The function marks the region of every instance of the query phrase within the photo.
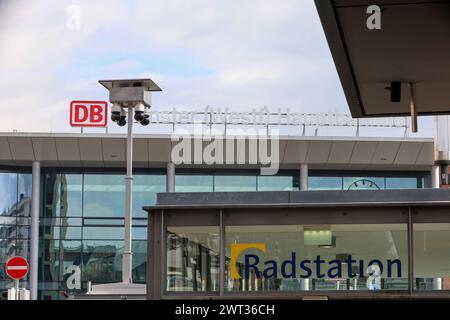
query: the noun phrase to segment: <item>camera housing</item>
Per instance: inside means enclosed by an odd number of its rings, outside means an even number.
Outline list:
[[[134,108],[135,113],[134,115],[134,119],[139,122],[142,122],[144,119],[145,121],[145,116],[144,112],[146,108],[143,103],[138,103]]]

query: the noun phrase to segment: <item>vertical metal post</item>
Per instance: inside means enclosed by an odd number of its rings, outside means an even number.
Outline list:
[[[133,133],[132,131],[133,127],[133,113],[134,108],[128,108],[128,124],[127,147],[127,164],[125,182],[125,205],[126,203],[125,212],[125,219],[124,246],[122,266],[122,283],[132,283],[132,184],[133,180],[132,173]]]
[[[414,289],[414,270],[413,241],[413,227],[412,214],[411,207],[408,207],[408,225],[407,229],[408,235],[408,285],[409,295],[412,296]]]
[[[432,168],[431,177],[432,175],[432,188],[440,188],[441,178],[440,169],[441,169],[440,165],[436,165],[436,163]]]
[[[19,295],[19,280],[15,280],[15,300],[19,300],[20,296]]]
[[[38,279],[39,235],[39,211],[40,207],[39,203],[40,195],[40,161],[33,161],[32,166],[32,192],[31,215],[30,245],[30,296],[31,300],[37,300],[38,292]]]
[[[300,184],[299,186],[301,191],[307,191],[308,189],[308,174],[309,176],[308,169],[308,164],[303,163],[303,164],[300,165]]]
[[[166,182],[166,191],[169,192],[175,192],[175,164],[171,162],[167,163]]]
[[[219,273],[219,292],[220,296],[224,296],[225,276],[225,227],[223,213],[223,209],[220,209],[219,213],[220,225],[220,229],[219,236],[220,234],[219,253],[220,254],[219,261],[219,266],[220,264]]]

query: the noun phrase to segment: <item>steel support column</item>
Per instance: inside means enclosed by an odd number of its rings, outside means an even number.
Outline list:
[[[39,235],[39,225],[40,193],[40,161],[34,161],[32,165],[32,192],[31,215],[30,245],[30,296],[31,300],[37,300],[38,286],[38,277]]]
[[[300,178],[299,189],[302,191],[307,191],[308,189],[308,164],[304,164],[304,163],[300,165]]]
[[[414,266],[413,245],[413,224],[412,211],[411,207],[408,207],[408,224],[407,228],[408,244],[408,287],[409,295],[411,296],[413,295],[414,287]]]
[[[171,162],[167,163],[166,182],[166,191],[169,192],[175,192],[175,164]]]
[[[128,124],[127,147],[127,164],[125,182],[125,188],[126,186],[125,195],[125,219],[124,246],[122,266],[122,283],[132,283],[132,186],[133,180],[132,171],[133,139],[133,108],[128,108]]]

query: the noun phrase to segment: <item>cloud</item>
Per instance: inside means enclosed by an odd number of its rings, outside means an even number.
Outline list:
[[[38,1],[11,0],[0,2],[0,97],[3,122],[2,131],[79,131],[68,126],[69,101],[76,99],[108,99],[107,91],[97,83],[99,79],[136,77],[152,77],[165,91],[154,95],[154,110],[178,108],[203,110],[206,105],[228,108],[232,110],[249,110],[266,106],[275,109],[284,107],[296,112],[339,110],[344,113],[348,110],[313,1],[285,0],[277,2],[258,0],[237,1],[209,0],[186,1],[182,0],[153,1],[143,0],[122,1],[116,0],[42,0]],[[80,7],[80,29],[70,29],[68,8],[74,5]],[[125,132],[123,128],[113,127],[110,131]]]

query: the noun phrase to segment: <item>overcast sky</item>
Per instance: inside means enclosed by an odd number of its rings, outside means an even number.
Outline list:
[[[314,4],[312,0],[257,1],[221,0],[161,0],[157,1],[73,0],[0,0],[0,85],[1,131],[31,131],[74,132],[79,130],[69,127],[69,104],[71,100],[108,100],[108,92],[98,84],[98,79],[151,77],[163,88],[164,92],[154,94],[154,110],[177,109],[203,110],[208,105],[240,111],[266,106],[272,111],[289,108],[293,112],[323,112],[332,111],[348,113],[348,108]],[[73,22],[73,5],[80,9],[81,18],[79,27]],[[111,126],[111,131],[122,132],[126,129]]]

